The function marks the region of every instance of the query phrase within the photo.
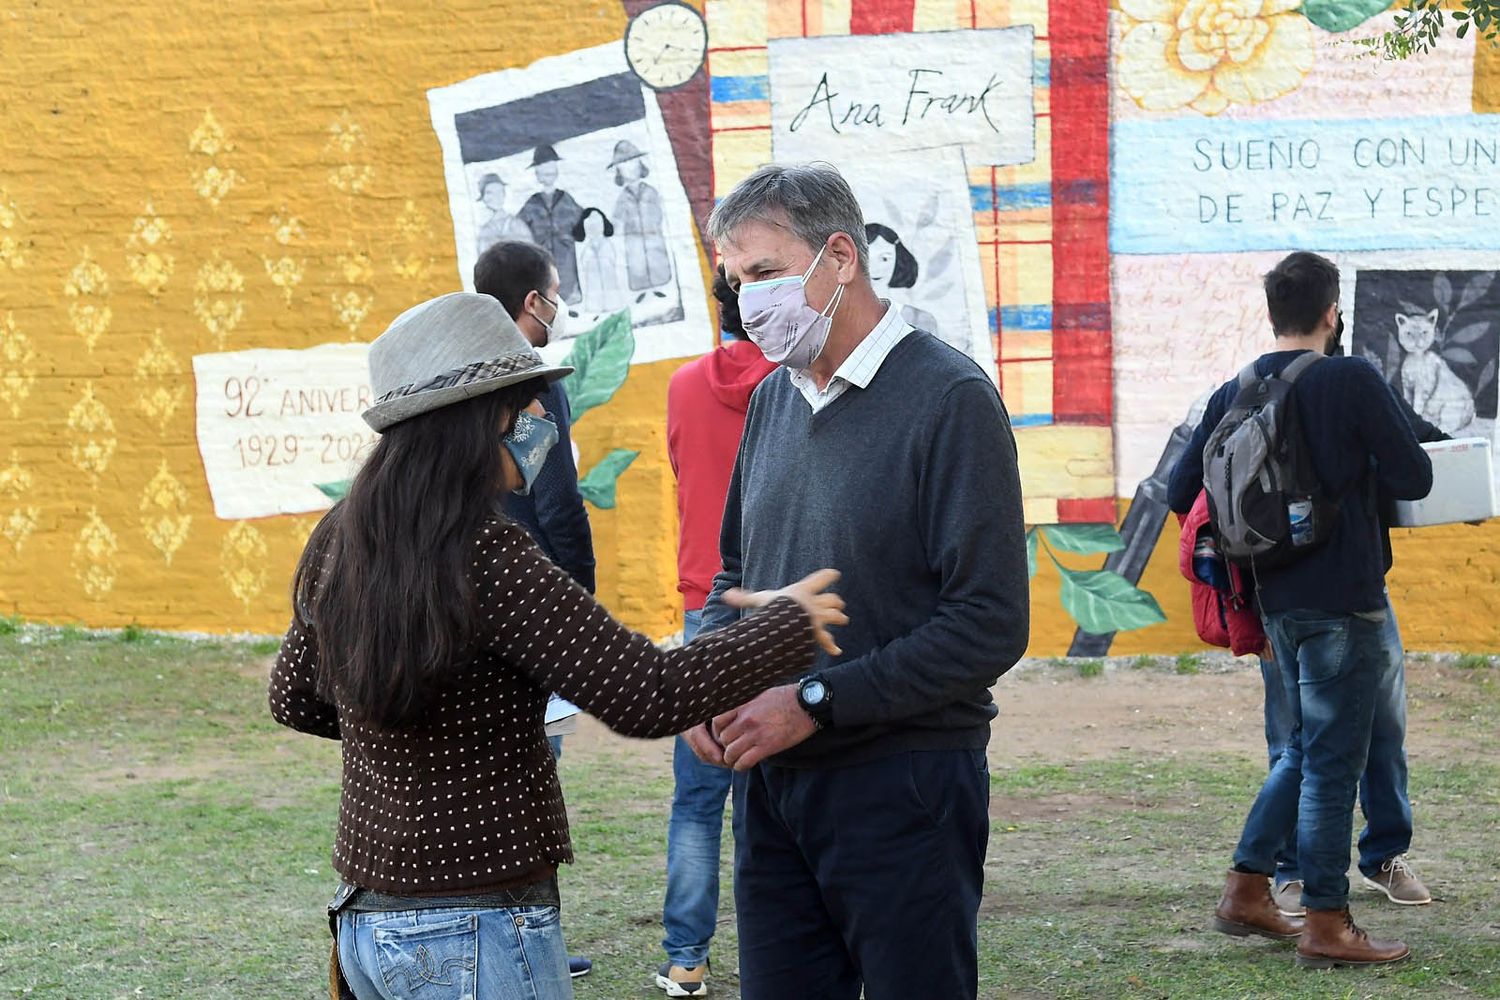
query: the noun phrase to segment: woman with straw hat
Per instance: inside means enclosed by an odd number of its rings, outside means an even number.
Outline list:
[[[403,997],[572,997],[558,914],[557,865],[572,860],[564,806],[542,722],[549,691],[557,691],[623,734],[654,738],[683,731],[808,668],[817,646],[835,648],[826,628],[846,622],[839,597],[825,592],[838,575],[826,570],[780,591],[737,595],[734,603],[752,613],[732,627],[669,653],[619,624],[498,512],[502,491],[527,489],[555,436],[531,404],[539,388],[571,371],[542,363],[496,299],[458,292],[410,308],[371,345],[369,359],[375,403],[363,416],[382,435],[341,500],[314,529],[295,574],[293,620],[269,680],[270,711],[285,726],[343,742],[342,792],[333,859],[342,884],[329,909],[337,940],[337,964],[357,1000]]]

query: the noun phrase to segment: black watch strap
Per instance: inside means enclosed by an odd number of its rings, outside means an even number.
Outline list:
[[[832,705],[833,699],[833,691],[827,680],[822,674],[814,672],[803,675],[797,682],[797,699],[800,706],[811,717],[818,729],[832,728],[833,723]]]

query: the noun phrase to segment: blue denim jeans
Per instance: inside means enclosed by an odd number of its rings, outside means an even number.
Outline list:
[[[1302,905],[1314,909],[1338,909],[1347,904],[1349,848],[1354,804],[1370,747],[1377,701],[1386,696],[1392,667],[1382,639],[1389,616],[1366,617],[1307,610],[1268,613],[1265,621],[1293,725],[1285,747],[1252,806],[1233,860],[1238,869],[1271,875],[1290,829],[1296,830],[1296,848],[1303,881]]]
[[[570,1000],[574,996],[556,906],[525,906],[509,908],[408,910],[388,912],[342,912],[339,917],[339,961],[345,977],[358,1000]]]
[[[1367,823],[1359,839],[1359,868],[1364,874],[1374,877],[1385,860],[1407,852],[1411,844],[1413,820],[1408,795],[1408,769],[1405,749],[1406,701],[1404,670],[1404,651],[1395,614],[1387,601],[1387,617],[1381,637],[1388,673],[1377,696],[1367,763],[1360,782],[1359,799]],[[1274,769],[1291,735],[1292,719],[1288,698],[1276,664],[1261,660],[1265,691],[1265,727],[1270,767]],[[1275,878],[1278,885],[1300,878],[1297,862],[1295,835],[1293,830],[1284,849],[1278,852]]]
[[[681,736],[676,737],[673,760],[674,790],[668,831],[667,880],[662,919],[665,935],[662,944],[669,961],[684,968],[702,965],[708,958],[710,943],[716,927],[719,892],[720,853],[724,809],[733,774],[729,769],[706,764],[699,760]],[[701,612],[685,612],[684,641],[690,641],[701,626]]]

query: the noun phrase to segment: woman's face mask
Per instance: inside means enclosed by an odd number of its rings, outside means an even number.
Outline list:
[[[513,491],[518,494],[528,495],[540,473],[547,456],[559,439],[558,427],[549,420],[524,411],[517,416],[514,427],[502,440],[503,445],[513,458],[522,479],[522,486]]]
[[[825,243],[804,274],[741,284],[738,294],[741,316],[746,333],[769,361],[795,369],[805,369],[811,366],[826,345],[833,317],[841,301],[844,286],[840,284],[822,311],[809,306],[806,297],[806,282],[821,260],[827,247]]]

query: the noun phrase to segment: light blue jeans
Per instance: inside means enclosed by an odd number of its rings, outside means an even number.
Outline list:
[[[1375,876],[1384,862],[1409,850],[1413,832],[1413,819],[1408,794],[1408,766],[1405,748],[1406,720],[1406,693],[1404,673],[1404,651],[1395,614],[1387,600],[1386,619],[1381,636],[1382,651],[1387,661],[1376,702],[1367,762],[1359,785],[1359,800],[1367,823],[1358,841],[1360,870],[1366,875]],[[1261,664],[1265,686],[1265,727],[1270,767],[1274,769],[1290,740],[1294,714],[1278,667],[1263,659]],[[1278,852],[1275,878],[1277,886],[1300,878],[1294,833],[1283,850]]]
[[[719,893],[720,850],[725,805],[731,783],[732,770],[702,763],[681,736],[676,737],[673,762],[674,790],[668,833],[667,884],[663,908],[664,950],[671,963],[688,969],[706,963],[716,924]],[[685,613],[684,641],[690,641],[701,626],[701,612],[689,611]]]
[[[1392,666],[1383,649],[1384,613],[1371,618],[1309,610],[1296,610],[1266,614],[1266,632],[1272,644],[1293,720],[1289,740],[1251,809],[1234,856],[1237,870],[1273,875],[1277,855],[1286,845],[1288,831],[1295,829],[1297,854],[1303,880],[1302,904],[1309,909],[1339,909],[1347,904],[1349,851],[1353,809],[1370,748],[1377,701],[1390,690]]]
[[[523,906],[508,908],[461,909],[455,908],[382,912],[342,912],[339,916],[338,944],[341,970],[358,1000],[569,1000],[574,995],[556,906]]]

